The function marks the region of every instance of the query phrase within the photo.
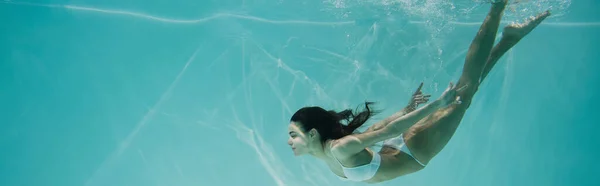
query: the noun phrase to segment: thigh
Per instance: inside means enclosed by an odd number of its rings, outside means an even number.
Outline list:
[[[377,174],[378,180],[384,181],[385,180],[393,179],[397,177],[405,175],[416,172],[425,168],[419,164],[409,155],[399,150],[389,146],[384,145],[379,152],[381,156],[382,160],[381,165],[379,169]]]
[[[466,111],[468,105],[459,105],[440,110],[418,122],[415,126],[411,128],[405,133],[406,139],[406,146],[410,149],[412,154],[422,162],[426,164],[443,149],[452,137],[459,126]]]

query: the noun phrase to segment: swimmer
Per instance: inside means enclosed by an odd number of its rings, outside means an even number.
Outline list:
[[[453,136],[481,83],[502,56],[550,15],[548,11],[541,13],[534,17],[526,20],[523,24],[511,24],[505,27],[502,33],[502,37],[498,44],[493,46],[503,12],[506,8],[507,0],[495,0],[492,4],[488,14],[476,35],[469,48],[460,78],[455,86],[451,84],[442,94],[439,98],[415,110],[405,109],[375,124],[360,134],[354,131],[363,124],[375,113],[369,106],[373,103],[367,102],[361,112],[353,113],[348,110],[342,112],[328,111],[320,107],[305,107],[298,110],[290,119],[289,130],[290,137],[288,141],[295,155],[310,155],[326,163],[331,171],[341,179],[358,182],[373,183],[382,182],[422,170],[446,145]],[[383,146],[378,153],[369,148],[379,142],[383,142]],[[347,120],[347,125],[341,122]]]

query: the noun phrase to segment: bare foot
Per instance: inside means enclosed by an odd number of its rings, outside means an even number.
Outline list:
[[[528,34],[534,29],[545,19],[551,15],[550,11],[546,11],[544,12],[539,14],[534,17],[534,16],[531,17],[525,20],[525,22],[520,24],[518,23],[512,23],[505,27],[503,31],[503,37],[519,40],[526,36]]]
[[[490,2],[490,3],[494,4],[499,3],[504,3],[505,4],[509,1],[507,0],[489,0]]]
[[[490,3],[494,4],[499,3],[504,3],[505,4],[509,1],[507,0],[489,0],[490,2]]]
[[[503,11],[506,7],[507,3],[508,5],[508,0],[491,0],[492,8],[494,10],[499,12]]]

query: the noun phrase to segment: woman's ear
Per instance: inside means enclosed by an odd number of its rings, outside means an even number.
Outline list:
[[[317,130],[313,128],[313,129],[310,130],[308,134],[311,139],[313,139],[317,136],[318,132]]]

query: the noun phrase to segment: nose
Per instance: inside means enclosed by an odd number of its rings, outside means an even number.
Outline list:
[[[291,146],[292,145],[292,141],[290,137],[287,142],[287,144]]]

